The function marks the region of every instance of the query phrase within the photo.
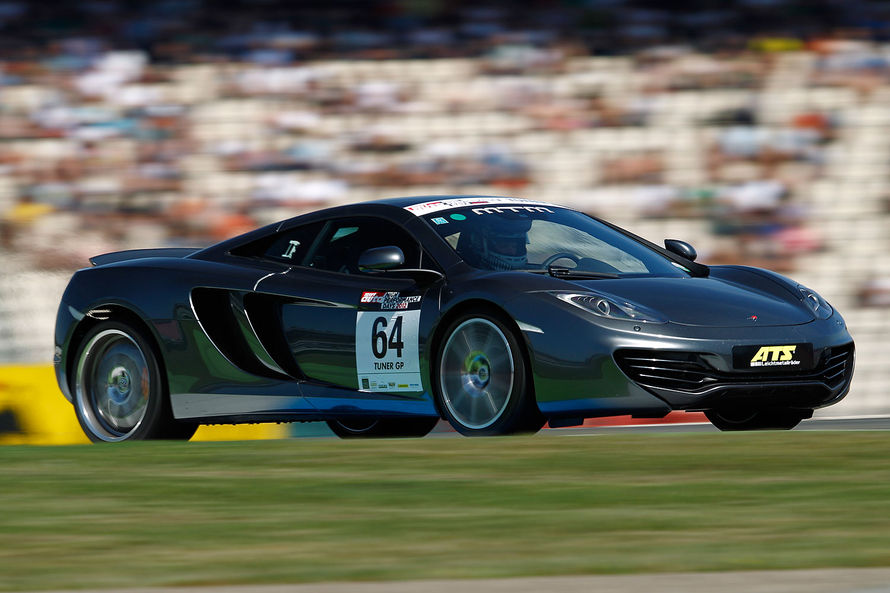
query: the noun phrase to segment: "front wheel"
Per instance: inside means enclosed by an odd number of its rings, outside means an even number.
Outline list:
[[[705,414],[709,421],[717,428],[722,431],[776,430],[791,430],[804,419],[812,416],[812,410],[774,409],[766,410],[706,410]]]
[[[74,370],[74,403],[77,419],[88,438],[94,442],[116,442],[130,440],[170,439],[189,440],[198,425],[176,421],[172,416],[166,387],[150,337],[137,328],[123,322],[107,321],[95,326],[87,333],[78,350]]]
[[[437,400],[441,413],[459,433],[469,436],[498,435],[522,432],[535,432],[543,426],[544,419],[537,407],[521,344],[509,327],[497,317],[481,313],[459,316],[447,329],[443,343],[436,360],[434,381]]]
[[[343,418],[327,421],[328,426],[339,438],[401,438],[422,437],[429,433],[438,422],[439,418],[406,418],[402,419],[382,418]]]

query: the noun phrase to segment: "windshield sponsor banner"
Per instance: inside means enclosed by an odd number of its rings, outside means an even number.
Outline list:
[[[537,213],[541,212],[546,213],[553,213],[553,211],[550,207],[540,206],[513,205],[509,206],[490,206],[473,208],[472,212],[477,215],[488,214],[502,214],[506,212],[519,213],[528,212],[533,213]]]
[[[476,197],[472,198],[449,198],[416,204],[404,208],[418,216],[422,216],[433,213],[458,208],[477,206],[504,206],[513,205],[517,206],[560,207],[558,205],[537,201],[518,198],[500,197]]]

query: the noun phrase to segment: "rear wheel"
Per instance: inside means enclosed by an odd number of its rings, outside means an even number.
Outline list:
[[[733,410],[706,410],[705,414],[709,421],[716,427],[722,431],[776,430],[789,430],[795,427],[804,419],[812,416],[812,410],[777,409],[755,410],[735,409]]]
[[[106,321],[95,326],[86,335],[77,353],[74,374],[75,411],[80,424],[89,439],[94,442],[116,442],[128,440],[170,439],[188,440],[198,428],[196,424],[178,422],[173,419],[166,387],[150,337],[137,328],[119,321]]]
[[[438,422],[439,418],[405,418],[401,419],[383,418],[357,418],[346,418],[327,421],[328,426],[338,436],[342,438],[399,438],[422,437],[429,433]]]
[[[521,344],[509,327],[497,317],[483,313],[462,315],[452,322],[446,331],[444,343],[437,356],[434,380],[437,402],[443,415],[458,432],[468,436],[497,435],[521,432],[535,432],[543,426],[544,419],[537,407]]]

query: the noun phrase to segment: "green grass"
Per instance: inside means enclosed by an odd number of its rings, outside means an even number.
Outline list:
[[[261,583],[684,571],[890,566],[890,432],[791,433],[622,435],[567,437],[545,434],[523,438],[360,441],[302,440],[229,443],[131,443],[117,446],[7,447],[0,449],[0,591],[70,588]]]

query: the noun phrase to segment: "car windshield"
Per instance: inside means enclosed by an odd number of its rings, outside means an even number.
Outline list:
[[[608,277],[617,276],[663,276],[680,277],[688,275],[687,270],[655,251],[600,222],[579,212],[549,205],[500,205],[496,206],[470,206],[432,213],[423,217],[469,265],[486,270],[525,270],[534,272],[555,271]]]

